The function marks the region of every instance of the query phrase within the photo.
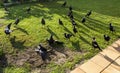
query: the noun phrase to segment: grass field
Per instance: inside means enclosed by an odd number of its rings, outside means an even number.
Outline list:
[[[105,49],[104,48],[109,45],[120,37],[120,24],[119,26],[120,20],[120,1],[118,0],[70,0],[65,0],[68,2],[67,7],[64,8],[60,5],[65,1],[63,1],[57,0],[59,1],[40,3],[31,3],[20,5],[13,6],[9,7],[10,11],[11,14],[5,14],[4,8],[0,8],[0,55],[3,53],[12,55],[16,54],[15,51],[18,50],[21,52],[28,48],[32,48],[36,46],[40,43],[42,43],[47,44],[46,39],[50,37],[50,34],[53,34],[55,39],[58,40],[62,41],[66,44],[64,44],[64,48],[67,48],[75,52],[80,50],[83,53],[80,55],[74,55],[74,57],[72,61],[67,60],[64,64],[60,65],[55,64],[53,60],[45,67],[49,69],[50,69],[51,73],[63,73],[67,70],[69,70],[73,69],[76,64],[76,63],[80,63],[84,58],[84,61],[91,58],[93,56],[99,52],[98,50],[94,50],[91,44],[92,37],[96,37],[96,39],[98,42],[101,48]],[[68,9],[70,5],[73,7],[73,13],[76,21],[78,25],[77,26],[78,33],[74,36],[70,38],[70,40],[65,39],[64,34],[65,32],[73,34],[72,28],[73,28],[69,18],[67,17]],[[15,66],[11,65],[13,66],[8,66],[4,68],[0,68],[0,72],[7,73],[28,73],[30,69],[28,65],[24,67],[19,67]],[[14,29],[19,28],[19,30],[15,30],[11,35],[9,39],[3,32],[5,27],[8,23],[13,22],[17,18],[15,17],[20,17],[20,22],[15,28],[13,24],[11,29]],[[87,19],[86,23],[84,24],[81,23],[81,20],[89,10],[93,11],[92,15],[88,18]],[[106,43],[103,37],[104,34],[110,35],[111,39],[109,43]],[[112,23],[116,31],[115,33],[111,33],[109,30],[109,23]],[[32,14],[26,14],[25,9],[30,6],[32,8],[31,13]],[[44,27],[40,22],[41,18],[45,18],[46,22],[46,24]],[[59,18],[63,21],[64,25],[65,26],[62,26],[58,24],[58,20]],[[14,36],[16,36],[15,42],[14,43],[11,41]],[[25,41],[25,43],[21,42]]]

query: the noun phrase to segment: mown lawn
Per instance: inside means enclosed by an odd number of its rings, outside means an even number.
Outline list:
[[[118,0],[91,0],[93,1],[87,0],[67,0],[68,3],[66,8],[61,7],[61,4],[65,1],[59,1],[59,0],[54,2],[36,3],[31,3],[20,5],[13,6],[9,7],[11,13],[12,14],[8,15],[3,12],[5,12],[3,8],[0,8],[0,24],[4,24],[0,27],[0,49],[3,49],[4,54],[5,53],[14,54],[15,50],[18,49],[21,51],[24,51],[24,49],[34,47],[38,45],[39,43],[43,43],[46,44],[46,39],[49,38],[50,34],[53,34],[55,39],[58,40],[65,42],[64,47],[71,49],[69,50],[78,51],[80,50],[81,51],[85,53],[81,55],[80,56],[76,55],[73,61],[67,61],[62,65],[57,65],[53,62],[50,63],[47,67],[52,69],[51,73],[65,73],[63,72],[67,69],[73,69],[76,63],[80,63],[82,59],[86,60],[91,58],[93,56],[98,53],[98,50],[94,50],[91,44],[92,37],[96,37],[96,39],[98,42],[101,48],[105,49],[104,48],[109,45],[120,37],[120,24],[119,26],[120,20],[120,1]],[[73,8],[73,12],[75,19],[78,25],[77,26],[78,33],[74,36],[69,40],[65,39],[64,34],[65,32],[74,34],[72,30],[72,25],[67,15],[68,11],[68,7],[71,5]],[[8,23],[13,22],[17,18],[15,17],[19,17],[20,18],[20,22],[17,26],[17,27],[12,26],[11,30],[12,29],[20,28],[20,30],[15,30],[11,35],[9,39],[4,33],[4,28]],[[28,67],[21,67],[12,66],[4,68],[0,68],[2,73],[2,71],[6,73],[28,73],[29,69]],[[93,11],[91,16],[88,19],[87,17],[87,22],[84,24],[81,23],[81,20],[84,15],[90,10],[92,10]],[[16,43],[13,44],[18,46],[14,46],[12,45],[10,39],[14,36],[16,36],[16,41],[23,42],[21,41],[25,41],[25,43],[24,44]],[[103,37],[104,34],[110,35],[111,39],[109,43],[106,43]],[[109,23],[112,23],[116,31],[115,33],[111,33],[109,30]],[[26,8],[30,6],[32,8],[31,13],[32,14],[27,14],[25,11]],[[42,26],[41,22],[40,24],[41,18],[45,18],[46,22],[46,26]],[[64,26],[59,25],[58,20],[59,18],[63,21],[64,25]]]

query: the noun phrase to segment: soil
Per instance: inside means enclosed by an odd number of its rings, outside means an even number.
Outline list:
[[[4,24],[0,24],[0,27],[4,26],[2,25]]]
[[[64,64],[68,59],[72,61],[72,60],[76,54],[81,55],[81,52],[74,52],[70,50],[63,47],[58,48],[46,46],[48,49],[49,47],[46,61],[43,61],[41,58],[40,54],[39,54],[35,52],[35,48],[32,48],[26,49],[23,51],[21,51],[17,50],[15,54],[6,54],[7,61],[9,65],[15,65],[19,67],[24,66],[26,63],[29,64],[32,70],[31,73],[49,73],[50,71],[50,70],[45,68],[51,61],[59,65]],[[69,71],[68,69],[67,71]]]

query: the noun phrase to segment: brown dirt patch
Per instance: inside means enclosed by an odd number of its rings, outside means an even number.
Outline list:
[[[4,24],[0,24],[0,27],[4,26],[2,25]]]
[[[6,54],[8,55],[6,55],[8,64],[13,65],[19,66],[17,67],[23,66],[27,63],[30,64],[31,68],[33,69],[31,73],[34,73],[34,71],[37,73],[49,73],[49,69],[44,68],[48,65],[46,64],[49,64],[51,61],[59,65],[64,64],[68,59],[72,61],[72,60],[74,57],[74,55],[81,55],[81,53],[79,52],[74,52],[68,49],[60,48],[54,48],[54,49],[50,47],[47,46],[48,49],[49,47],[48,51],[49,49],[46,61],[42,61],[41,56],[35,52],[35,49],[31,49],[31,48],[25,50],[21,52],[18,51],[20,50],[17,50],[15,55]]]

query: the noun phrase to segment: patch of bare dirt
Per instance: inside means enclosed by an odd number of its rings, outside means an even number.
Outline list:
[[[73,61],[74,55],[81,55],[81,52],[74,52],[68,49],[64,49],[64,47],[58,48],[52,48],[47,46],[48,49],[49,47],[48,51],[49,50],[48,52],[46,61],[44,61],[42,60],[40,55],[35,52],[35,49],[30,48],[23,51],[22,52],[16,51],[16,54],[14,55],[7,54],[6,58],[7,57],[8,64],[19,66],[23,66],[27,63],[30,64],[30,65],[33,70],[32,69],[31,73],[49,73],[49,70],[45,68],[47,64],[49,64],[51,61],[59,65],[63,64],[69,59],[71,61]]]
[[[0,24],[0,27],[4,26],[2,25],[4,24]]]
[[[7,55],[8,63],[10,64],[14,64],[18,66],[23,66],[25,63],[29,63],[32,67],[36,67],[42,65],[43,63],[43,62],[40,55],[39,55],[32,49],[26,49],[25,51],[21,52],[17,52],[17,54],[15,55]]]

